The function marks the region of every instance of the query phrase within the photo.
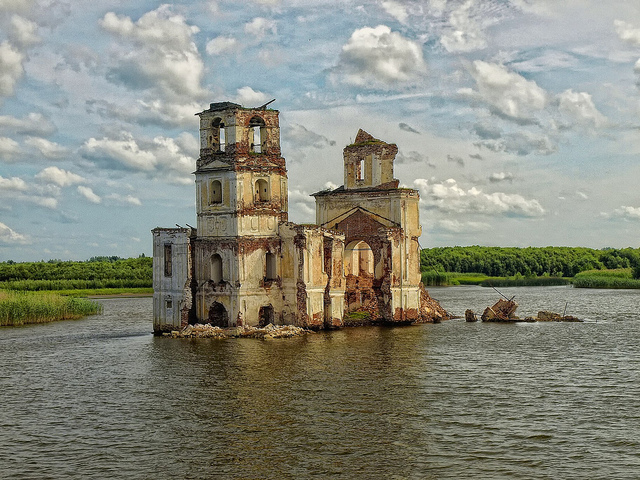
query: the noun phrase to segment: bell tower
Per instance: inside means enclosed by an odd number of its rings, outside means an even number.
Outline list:
[[[265,106],[257,108],[246,108],[231,102],[211,103],[209,109],[197,114],[200,118],[200,156],[196,165],[196,192],[197,228],[199,237],[276,236],[278,221],[287,221],[288,201],[288,190],[285,160],[281,156],[278,111],[269,109]]]

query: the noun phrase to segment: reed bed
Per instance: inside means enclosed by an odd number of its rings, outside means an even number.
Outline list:
[[[13,326],[37,323],[44,323],[59,320],[76,319],[85,316],[102,312],[102,306],[96,302],[80,298],[67,297],[52,293],[17,292],[9,291],[0,291],[0,326]]]
[[[640,279],[632,279],[632,269],[627,268],[625,269],[595,270],[582,272],[576,275],[573,280],[574,287],[579,288],[605,288],[628,289],[640,289]]]

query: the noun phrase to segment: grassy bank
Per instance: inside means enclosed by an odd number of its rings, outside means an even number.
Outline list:
[[[632,279],[632,268],[624,268],[620,269],[598,270],[593,270],[582,272],[576,275],[573,280],[574,287],[579,288],[599,288],[622,289],[640,289],[640,279]]]
[[[101,313],[102,305],[85,299],[64,296],[53,293],[45,293],[0,291],[0,326],[12,326],[37,323],[44,323],[59,320],[75,319],[92,314]]]
[[[428,271],[422,273],[422,281],[425,286],[446,286],[469,285],[478,285],[487,287],[526,286],[547,286],[566,285],[572,281],[567,278],[544,276],[527,276],[517,275],[510,277],[495,277],[489,276],[479,273],[465,273]]]

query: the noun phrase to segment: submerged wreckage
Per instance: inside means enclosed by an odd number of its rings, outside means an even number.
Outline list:
[[[501,322],[505,323],[514,322],[540,322],[544,321],[561,322],[582,322],[582,320],[576,317],[568,315],[555,313],[547,311],[539,311],[537,317],[529,317],[521,318],[516,316],[515,312],[518,307],[517,303],[512,300],[516,297],[508,298],[500,299],[492,306],[487,306],[480,318],[484,322]],[[479,320],[476,315],[471,309],[465,310],[465,318],[467,322],[475,322]]]
[[[200,113],[200,153],[195,170],[197,227],[155,228],[153,232],[154,333],[159,334],[178,330],[197,323],[223,328],[251,326],[288,325],[314,329],[337,328],[345,325],[382,322],[396,324],[435,322],[448,317],[448,313],[428,295],[421,282],[419,237],[422,231],[419,221],[419,191],[401,187],[393,172],[397,146],[377,139],[362,130],[358,131],[354,143],[344,148],[344,184],[337,188],[316,193],[316,225],[300,225],[288,221],[288,183],[286,165],[280,149],[279,112],[266,107],[246,108],[232,102],[212,103],[208,109]]]

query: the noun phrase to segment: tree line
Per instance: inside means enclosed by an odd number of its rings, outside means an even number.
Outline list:
[[[582,247],[526,247],[528,248],[472,246],[468,247],[440,247],[421,250],[421,270],[464,273],[479,273],[496,277],[504,277],[517,275],[532,276],[572,277],[581,272],[589,270],[632,268],[635,278],[640,277],[640,249],[627,248],[621,249],[608,248],[599,250]]]
[[[39,290],[44,290],[60,288],[61,281],[73,281],[84,287],[69,287],[73,288],[97,288],[101,285],[112,287],[150,287],[152,283],[152,270],[153,258],[142,257],[136,258],[123,259],[116,257],[94,257],[87,261],[65,261],[55,260],[36,262],[0,262],[0,287],[9,288],[13,285],[22,289],[31,282]],[[47,284],[52,286],[47,288]],[[88,287],[83,285],[93,285]]]

